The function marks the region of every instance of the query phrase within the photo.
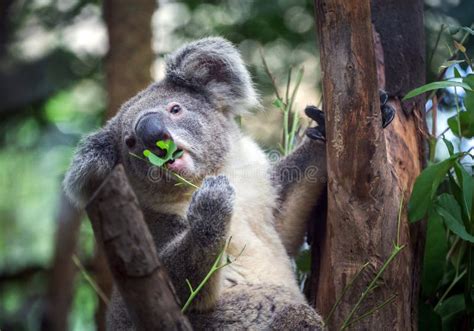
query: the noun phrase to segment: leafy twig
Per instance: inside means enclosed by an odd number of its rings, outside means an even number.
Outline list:
[[[347,317],[344,321],[341,330],[345,329],[353,322],[352,318],[357,310],[358,310],[361,304],[366,298],[371,291],[377,286],[377,283],[387,268],[403,249],[406,245],[399,246],[395,245],[388,259],[384,263],[381,268],[368,286],[365,290],[361,295],[359,299]]]
[[[190,305],[197,295],[202,289],[212,276],[219,270],[235,262],[242,254],[245,248],[245,245],[242,249],[239,254],[235,257],[233,261],[228,257],[226,263],[220,265],[222,258],[230,244],[232,237],[230,237],[226,243],[224,247],[217,257],[210,270],[198,286],[194,289],[192,285],[188,279],[186,279],[186,282],[190,291],[190,295],[181,310],[184,313],[188,309]]]
[[[371,309],[365,313],[362,314],[358,317],[348,324],[348,327],[353,325],[354,324],[367,317],[372,315],[377,311],[383,308],[387,305],[391,303],[395,300],[396,296],[395,294],[391,296],[391,297],[375,307]]]
[[[361,268],[352,279],[344,288],[342,292],[338,298],[328,314],[326,319],[325,324],[328,324],[338,306],[339,306],[343,298],[347,292],[362,273],[365,268],[371,263],[367,262]]]

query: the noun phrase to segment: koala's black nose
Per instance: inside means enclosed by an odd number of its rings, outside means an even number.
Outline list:
[[[165,140],[170,139],[170,134],[166,129],[159,115],[155,113],[151,113],[143,116],[139,121],[136,126],[135,131],[137,136],[143,143],[146,148],[151,149],[156,149],[156,142],[160,140]]]

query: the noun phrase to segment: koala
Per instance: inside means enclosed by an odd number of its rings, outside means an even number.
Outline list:
[[[305,112],[320,125],[308,130],[306,138],[292,154],[272,164],[262,149],[239,129],[235,117],[261,105],[247,70],[237,49],[224,38],[210,37],[187,44],[166,57],[166,78],[152,84],[123,105],[117,115],[106,123],[104,127],[81,141],[64,180],[64,188],[70,199],[80,207],[84,207],[90,197],[116,164],[121,163],[137,196],[160,258],[167,269],[181,304],[189,297],[187,280],[195,287],[203,280],[219,253],[226,247],[225,256],[235,261],[214,274],[190,306],[187,315],[194,329],[323,329],[322,320],[300,292],[292,266],[292,259],[304,241],[307,220],[315,203],[326,190],[326,156],[323,113],[314,107],[308,107]],[[183,155],[167,165],[165,169],[155,167],[135,156],[147,149],[159,155],[163,151],[156,146],[156,141],[172,139]],[[107,316],[108,330],[130,330],[134,328],[119,293],[114,290]],[[170,171],[180,175],[198,185],[199,189],[179,184]]]

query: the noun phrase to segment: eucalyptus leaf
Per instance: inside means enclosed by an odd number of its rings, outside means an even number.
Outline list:
[[[468,91],[472,91],[472,88],[470,86],[463,82],[455,81],[451,80],[447,80],[445,81],[439,81],[430,83],[414,89],[407,93],[407,94],[403,99],[403,101],[414,97],[429,91],[447,88],[450,87],[459,87],[463,88]]]
[[[469,242],[474,243],[474,237],[467,231],[462,219],[461,208],[455,198],[450,194],[445,193],[445,194],[440,195],[436,203],[435,208],[436,212],[442,217],[446,225],[451,231],[462,239]]]
[[[470,109],[472,110],[464,111],[460,112],[459,117],[460,124],[461,128],[461,134],[459,133],[458,120],[458,114],[453,116],[448,119],[448,124],[452,132],[457,136],[461,136],[466,138],[470,138],[474,137],[474,109]]]
[[[454,153],[454,146],[451,141],[448,140],[444,138],[442,138],[448,150],[450,156],[452,156]]]
[[[454,166],[455,161],[459,154],[455,154],[445,160],[427,167],[416,179],[409,203],[408,214],[411,222],[415,222],[423,218],[432,204],[433,199],[441,182],[450,168]]]
[[[276,107],[282,110],[286,109],[285,108],[285,106],[281,99],[278,98],[274,100],[272,104]]]
[[[426,238],[423,262],[422,279],[422,291],[425,296],[430,297],[435,293],[443,276],[444,272],[448,247],[446,232],[441,216],[436,213],[430,213],[427,228]]]
[[[441,316],[442,320],[443,330],[455,330],[457,325],[459,321],[462,317],[465,309],[465,302],[463,294],[456,294],[445,299],[442,303],[437,310],[438,314]]]
[[[148,159],[151,164],[161,167],[168,162],[179,158],[185,153],[181,150],[179,150],[176,144],[173,140],[167,139],[169,140],[161,140],[156,142],[156,146],[161,149],[165,151],[166,153],[164,157],[160,157],[156,155],[151,151],[147,149],[143,151],[143,155]]]
[[[152,164],[159,167],[163,166],[166,162],[166,160],[159,157],[154,154],[149,150],[145,150],[144,149],[143,154],[149,161]]]
[[[444,62],[443,62],[440,67],[440,71],[449,67],[452,65],[463,63],[466,61],[464,60],[449,60]],[[457,69],[458,68],[454,68],[455,77],[457,78],[461,78],[462,77],[459,73]]]
[[[462,78],[462,76],[459,71],[457,67],[455,66],[453,69],[455,78]],[[461,62],[458,63],[466,62],[463,60],[456,60]]]
[[[474,112],[474,92],[470,91],[466,91],[463,101],[465,108],[470,112]],[[469,74],[463,78],[463,82],[467,84],[474,90],[474,74]]]
[[[463,199],[462,204],[465,209],[466,215],[470,218],[472,213],[472,209],[474,186],[474,179],[459,162],[455,162],[456,173],[458,177],[458,180],[462,187]]]

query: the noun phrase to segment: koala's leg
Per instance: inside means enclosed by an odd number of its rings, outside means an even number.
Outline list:
[[[322,319],[315,310],[305,303],[295,299],[294,294],[279,286],[247,284],[240,284],[230,288],[225,289],[215,308],[209,311],[201,312],[192,312],[188,316],[194,330],[324,330]]]
[[[184,304],[189,295],[189,291],[186,280],[188,280],[195,289],[205,277],[218,255],[224,247],[226,241],[233,208],[234,190],[225,176],[207,177],[199,189],[194,193],[187,214],[187,218],[190,228],[179,235],[161,250],[160,256],[169,272],[181,303]],[[209,281],[193,301],[192,308],[203,309],[210,307],[214,304],[220,283],[219,271]]]
[[[292,256],[296,255],[303,242],[306,229],[306,223],[315,204],[322,196],[326,189],[327,174],[326,171],[326,148],[325,143],[324,120],[322,113],[317,113],[315,109],[306,109],[307,114],[319,123],[318,127],[309,129],[307,133],[307,137],[303,142],[293,153],[283,159],[275,165],[272,176],[273,182],[277,189],[278,199],[278,204],[276,210],[276,228],[288,253]]]

